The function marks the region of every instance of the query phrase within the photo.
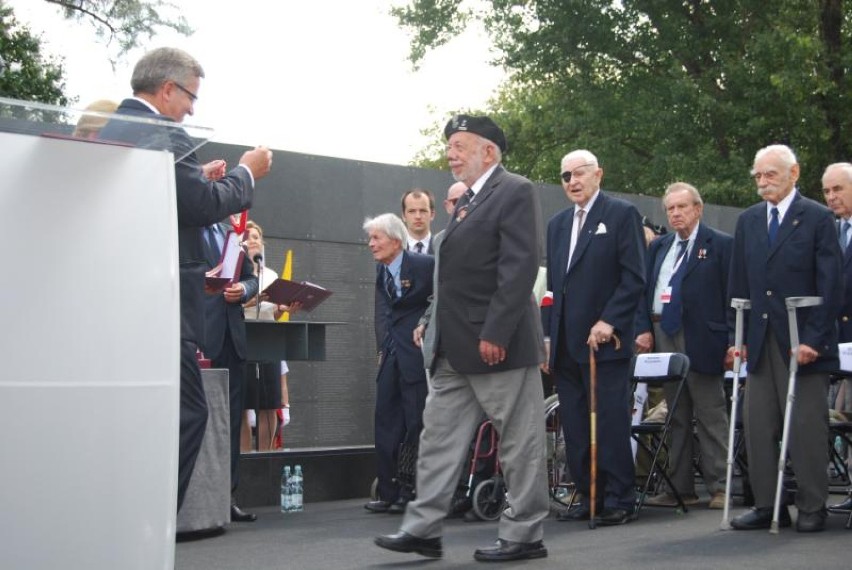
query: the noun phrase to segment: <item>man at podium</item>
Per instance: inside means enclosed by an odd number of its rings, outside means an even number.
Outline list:
[[[204,169],[194,152],[180,152],[194,147],[189,135],[181,128],[176,127],[166,132],[176,156],[186,155],[175,164],[178,228],[181,328],[180,395],[180,428],[177,508],[180,509],[201,444],[207,420],[207,406],[199,368],[196,358],[197,346],[204,333],[204,280],[206,267],[201,239],[201,229],[251,206],[255,181],[271,171],[272,152],[264,147],[258,147],[243,154],[237,166],[228,172],[215,173],[215,169]],[[204,72],[200,64],[186,52],[173,48],[159,48],[145,54],[135,65],[131,79],[132,96],[121,102],[116,114],[181,123],[187,115],[193,114]],[[137,122],[115,120],[108,123],[100,133],[99,139],[146,146],[151,139],[163,136],[163,127]]]

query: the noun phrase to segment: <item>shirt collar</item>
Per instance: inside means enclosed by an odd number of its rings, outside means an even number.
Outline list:
[[[767,216],[770,217],[772,208],[777,208],[778,210],[779,223],[782,221],[797,193],[797,189],[794,187],[792,191],[776,205],[766,201],[767,209]]]
[[[391,275],[395,276],[399,275],[403,256],[402,251],[400,251],[398,255],[388,264],[386,266]]]
[[[155,113],[155,114],[162,115],[162,113],[154,106],[149,102],[136,96],[130,98],[137,101],[141,103],[151,110],[151,111]]]
[[[500,163],[496,163],[478,178],[474,184],[470,188],[473,192],[475,196],[483,187],[486,181],[496,169],[499,164]]]
[[[575,205],[575,215],[576,211],[581,209],[585,211],[586,214],[588,214],[600,194],[600,189],[598,189],[592,196],[586,204],[585,206],[581,207]]]

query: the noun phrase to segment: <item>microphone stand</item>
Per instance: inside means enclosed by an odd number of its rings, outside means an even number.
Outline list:
[[[256,320],[260,320],[261,293],[263,289],[263,253],[258,253],[252,258],[257,267],[258,285],[258,290],[256,298]]]

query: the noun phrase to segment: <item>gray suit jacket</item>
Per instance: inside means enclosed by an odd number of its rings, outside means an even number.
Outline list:
[[[531,182],[498,166],[463,213],[451,220],[436,251],[439,260],[436,264],[437,283],[432,327],[435,335],[435,351],[446,356],[453,368],[461,374],[479,374],[505,371],[540,364],[544,359],[543,339],[537,307],[531,293],[538,269],[542,247],[542,223],[539,201]],[[479,352],[479,340],[485,340],[506,348],[506,359],[498,365],[489,366],[482,361]]]

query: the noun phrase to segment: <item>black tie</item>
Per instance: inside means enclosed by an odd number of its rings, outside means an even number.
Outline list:
[[[389,269],[386,266],[385,271],[385,284],[386,290],[391,300],[394,300],[396,297],[396,288],[393,277]]]
[[[423,243],[419,241],[415,244],[416,253],[422,253],[423,251]]]

